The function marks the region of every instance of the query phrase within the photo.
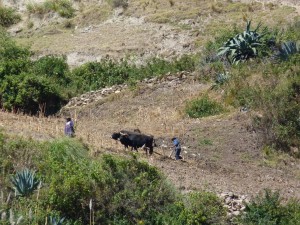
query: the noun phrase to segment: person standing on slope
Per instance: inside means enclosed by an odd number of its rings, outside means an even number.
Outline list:
[[[178,138],[174,137],[171,139],[172,141],[175,153],[175,160],[179,160],[182,159],[182,156],[180,155],[181,151],[181,146],[179,141]],[[171,158],[171,155],[170,156]]]
[[[67,118],[66,120],[64,132],[66,136],[70,137],[74,137],[75,135],[74,123],[73,122],[71,118]]]

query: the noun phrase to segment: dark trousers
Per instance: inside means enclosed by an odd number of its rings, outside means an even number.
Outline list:
[[[178,160],[183,158],[180,156],[181,150],[181,148],[175,148],[175,159]]]

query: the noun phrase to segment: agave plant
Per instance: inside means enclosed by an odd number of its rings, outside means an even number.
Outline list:
[[[261,42],[262,37],[267,33],[265,31],[260,34],[259,35],[258,31],[261,25],[261,23],[260,22],[254,31],[250,29],[251,25],[251,21],[247,21],[247,23],[246,30],[242,33],[238,34],[234,37],[229,39],[221,48],[219,48],[218,56],[222,55],[226,55],[226,56],[228,60],[231,64],[236,64],[242,61],[248,60],[248,59],[256,57],[258,54],[258,47],[262,45],[262,40]]]
[[[277,58],[283,60],[288,60],[288,58],[292,55],[300,52],[300,48],[298,44],[294,41],[287,41],[289,42],[284,42],[281,46],[278,53]]]
[[[228,82],[228,81],[230,77],[229,73],[227,72],[223,72],[225,73],[218,73],[216,76],[215,82],[212,86],[211,89],[214,89],[221,86],[227,82]]]
[[[49,216],[49,224],[52,225],[62,225],[65,219],[64,217],[60,218],[61,217]]]
[[[11,181],[14,187],[16,196],[27,196],[34,192],[33,191],[37,189],[40,184],[40,181],[36,178],[35,173],[36,172],[31,171],[27,168],[23,170],[18,172],[17,172],[15,176],[11,177]]]

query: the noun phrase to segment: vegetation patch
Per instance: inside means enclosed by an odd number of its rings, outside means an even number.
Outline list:
[[[5,7],[0,4],[0,26],[7,27],[8,27],[19,22],[21,20],[21,16],[15,12],[15,10],[11,8]]]
[[[284,204],[281,199],[279,192],[273,192],[267,189],[262,193],[259,194],[256,198],[246,205],[245,214],[242,215],[239,220],[243,224],[275,224],[282,225],[286,224],[290,225],[299,223],[300,215],[300,208],[299,202],[295,200],[291,200]]]
[[[298,94],[299,78],[298,80],[299,67],[297,61],[299,61],[299,50],[298,43],[300,39],[298,22],[288,26],[283,29],[265,27],[263,30],[264,35],[257,33],[258,29],[251,31],[249,21],[246,30],[243,34],[239,32],[237,27],[233,28],[232,31],[222,32],[220,36],[215,39],[215,42],[209,42],[205,51],[205,58],[202,59],[201,69],[204,77],[208,77],[215,80],[212,90],[217,92],[221,86],[224,92],[223,99],[225,103],[237,107],[249,110],[259,110],[261,116],[253,118],[253,126],[262,131],[264,142],[268,145],[277,146],[276,148],[290,152],[291,148],[295,147],[299,148],[299,130],[298,121],[299,103]],[[217,46],[222,45],[221,40],[231,33],[233,37],[228,39],[219,50],[221,50],[218,55]],[[253,42],[252,35],[262,38],[257,42]],[[242,48],[249,49],[244,52]],[[229,73],[231,76],[224,76]],[[231,65],[239,63],[239,65]]]
[[[187,103],[186,109],[185,109],[188,116],[194,118],[198,118],[216,115],[220,114],[225,111],[225,110],[222,105],[215,101],[208,98],[208,96],[204,96],[204,97],[197,99],[191,101]]]
[[[140,160],[134,155],[126,159],[109,155],[105,155],[98,159],[93,159],[88,155],[89,150],[84,144],[74,139],[67,138],[41,143],[19,139],[12,139],[1,133],[0,157],[1,167],[6,160],[6,167],[0,179],[1,187],[1,196],[7,198],[5,205],[1,200],[0,205],[1,222],[5,223],[14,218],[21,221],[25,224],[43,224],[47,221],[63,221],[68,224],[89,224],[90,220],[97,224],[180,224],[211,223],[217,220],[216,224],[225,220],[225,212],[221,202],[214,193],[198,192],[183,195],[178,192],[174,188],[157,169]],[[29,160],[24,161],[21,157],[10,158],[7,156],[22,153]],[[18,195],[14,196],[10,195],[10,187],[16,188]],[[13,176],[12,183],[7,178]],[[17,169],[21,172],[14,174]],[[37,171],[36,175],[33,170]]]
[[[108,86],[127,83],[134,85],[138,80],[158,76],[162,76],[168,73],[175,73],[181,71],[194,71],[196,66],[196,61],[197,57],[193,56],[185,55],[180,58],[175,58],[170,61],[159,58],[152,58],[143,65],[138,66],[125,59],[119,60],[114,60],[106,57],[99,62],[93,62],[87,63],[71,71],[68,66],[66,61],[66,57],[54,56],[44,56],[35,61],[30,58],[31,53],[28,49],[16,45],[3,30],[0,37],[4,40],[0,45],[0,80],[2,81],[0,87],[1,92],[0,97],[0,106],[7,110],[16,112],[19,111],[26,113],[35,115],[39,113],[46,115],[55,114],[67,101],[70,98],[88,91],[95,90]]]
[[[44,14],[50,12],[50,11],[57,12],[61,17],[70,18],[74,16],[75,11],[72,5],[71,1],[67,0],[48,0],[42,3],[30,3],[26,5],[27,9],[28,12],[34,14]]]

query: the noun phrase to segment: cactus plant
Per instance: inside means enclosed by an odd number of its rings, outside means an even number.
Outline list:
[[[300,52],[300,48],[298,44],[294,41],[287,41],[289,42],[284,42],[281,46],[279,50],[279,53],[277,54],[277,58],[283,60],[288,60],[288,58],[292,55]]]
[[[265,34],[265,32],[261,32],[263,33],[259,35],[258,30],[262,24],[260,22],[255,30],[251,30],[250,28],[251,24],[251,20],[247,22],[246,30],[242,33],[238,34],[234,37],[229,39],[221,48],[219,48],[218,56],[221,55],[226,55],[226,56],[228,60],[231,64],[236,64],[242,61],[245,61],[258,55],[258,47],[262,45],[262,43],[261,39]]]
[[[36,172],[31,171],[27,168],[23,170],[18,172],[17,173],[15,176],[11,177],[11,181],[14,187],[16,196],[27,196],[34,192],[33,191],[37,189],[40,184],[40,181],[36,178],[35,173]]]
[[[211,89],[215,89],[221,86],[227,82],[228,82],[228,81],[230,78],[230,76],[228,72],[223,72],[225,73],[219,73],[216,75],[215,82],[212,86]]]
[[[61,217],[49,216],[49,224],[52,225],[62,225],[65,219],[64,217],[60,218]]]

